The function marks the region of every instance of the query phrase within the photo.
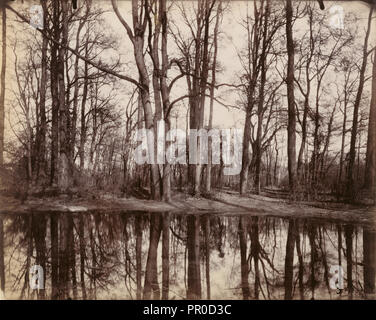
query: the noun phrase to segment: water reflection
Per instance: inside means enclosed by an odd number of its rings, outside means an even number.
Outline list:
[[[344,299],[375,298],[376,235],[374,226],[304,219],[290,219],[250,216],[184,215],[136,213],[118,214],[93,214],[51,213],[1,217],[4,236],[0,243],[0,254],[4,249],[5,277],[5,294],[8,299],[231,299]],[[39,265],[44,269],[45,289],[33,290],[29,286],[30,268],[34,265]],[[334,265],[343,269],[343,290],[333,289]]]

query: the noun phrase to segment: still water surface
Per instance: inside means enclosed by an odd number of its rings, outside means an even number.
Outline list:
[[[362,224],[305,219],[286,219],[273,217],[205,215],[182,215],[146,213],[108,214],[50,213],[13,216],[4,216],[6,279],[6,298],[13,299],[206,299],[282,299],[352,299],[365,298],[365,293],[374,290],[376,234],[373,226]],[[44,272],[44,290],[31,290],[29,269],[34,265],[42,265]],[[335,270],[339,270],[343,277],[335,284]],[[342,279],[343,290],[335,290],[332,285],[341,286]]]

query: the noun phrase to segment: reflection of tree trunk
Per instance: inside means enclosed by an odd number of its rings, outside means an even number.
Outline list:
[[[36,254],[36,265],[40,265],[42,267],[44,274],[44,279],[46,279],[46,231],[47,223],[45,216],[40,214],[32,215],[32,223],[33,237],[35,242]],[[45,298],[45,289],[41,289],[38,293],[38,298],[44,300]]]
[[[289,222],[287,240],[286,246],[285,267],[285,278],[284,282],[285,292],[285,300],[291,300],[293,297],[293,270],[294,256],[295,234],[295,224],[293,220],[290,220]]]
[[[310,245],[311,249],[310,254],[311,259],[310,264],[310,270],[311,274],[310,277],[311,297],[312,301],[314,299],[315,279],[315,269],[316,253],[315,238],[316,228],[312,225],[311,224],[308,228],[308,233]]]
[[[304,274],[304,264],[303,255],[301,251],[300,240],[299,227],[299,223],[300,222],[296,221],[295,229],[296,243],[297,254],[299,263],[299,271],[298,275],[299,285],[299,289],[300,299],[303,300],[304,300],[304,284],[303,280]]]
[[[77,289],[76,265],[74,238],[74,225],[73,216],[70,214],[68,217],[68,248],[69,262],[69,266],[71,269],[72,289],[73,297],[75,300],[78,298]]]
[[[59,299],[65,299],[68,297],[69,293],[68,283],[69,279],[69,248],[68,244],[69,240],[68,221],[68,213],[61,213],[59,218],[60,222],[59,239],[59,273],[58,271],[59,277]]]
[[[338,235],[338,265],[341,266],[342,264],[342,229],[341,225],[338,225],[337,229]]]
[[[211,296],[210,279],[210,218],[207,214],[207,216],[205,216],[205,254],[206,262],[205,260],[206,272],[206,283],[207,295],[207,299],[209,300]]]
[[[142,263],[141,259],[142,255],[142,217],[138,216],[137,216],[135,221],[136,241],[136,273],[137,293],[137,299],[140,300],[141,298],[142,286],[141,281]]]
[[[259,267],[259,234],[258,221],[258,217],[252,217],[251,220],[250,238],[251,240],[251,257],[253,258],[254,262],[255,278],[254,291],[254,295],[255,299],[259,299],[260,280]]]
[[[80,260],[80,280],[82,295],[82,299],[86,301],[87,297],[85,282],[85,241],[84,222],[84,218],[81,214],[79,217],[79,240]]]
[[[363,253],[364,275],[364,290],[365,294],[375,294],[375,283],[376,261],[376,232],[368,230],[365,227],[363,230]]]
[[[241,268],[241,284],[243,296],[243,299],[246,300],[250,298],[250,292],[248,280],[248,272],[247,251],[247,238],[245,218],[240,216],[239,221],[239,240],[240,246]]]
[[[199,216],[191,215],[187,217],[187,233],[188,237],[187,241],[188,253],[188,278],[187,299],[201,299],[201,288],[200,265],[200,223]]]
[[[168,299],[169,287],[169,249],[170,237],[169,233],[170,217],[169,213],[165,213],[163,216],[162,225],[163,234],[162,245],[162,297],[163,301]]]
[[[153,290],[153,299],[160,299],[160,291],[158,283],[157,260],[157,255],[158,245],[161,233],[161,218],[159,214],[152,214],[150,220],[150,241],[147,261],[145,273],[145,278],[143,296],[144,299],[150,299]]]
[[[4,218],[0,217],[0,296],[3,295],[5,295],[5,273],[4,254],[4,232],[3,219]]]
[[[346,249],[347,269],[347,284],[349,296],[349,299],[352,299],[353,294],[353,290],[352,269],[352,257],[353,237],[353,231],[354,227],[351,225],[346,225],[345,228],[345,233]]]
[[[27,245],[26,261],[25,266],[24,280],[24,284],[21,292],[20,299],[23,299],[25,295],[25,291],[27,290],[27,297],[28,299],[32,299],[32,297],[30,297],[30,291],[29,280],[30,274],[29,274],[31,258],[33,254],[33,235],[32,222],[32,218],[31,216],[27,216],[26,218],[25,216],[25,224],[27,228],[25,238]]]
[[[58,218],[56,214],[57,213],[53,213],[51,214],[50,215],[50,222],[51,244],[51,288],[52,286],[51,297],[53,299],[57,299],[58,297],[58,285],[59,287],[58,278],[58,261],[59,257],[58,246]]]
[[[323,228],[319,228],[319,245],[320,247],[322,264],[324,268],[324,280],[328,290],[329,295],[331,295],[331,291],[329,283],[329,268],[327,260],[327,254],[325,248],[325,241],[323,238],[323,234],[325,231],[325,229]]]
[[[342,228],[340,224],[337,226],[338,240],[338,264],[341,268],[342,266]],[[342,292],[339,293],[342,294]]]

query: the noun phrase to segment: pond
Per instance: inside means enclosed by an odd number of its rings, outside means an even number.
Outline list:
[[[54,212],[3,216],[5,264],[5,298],[10,299],[286,299],[363,299],[375,290],[375,262],[376,234],[374,225],[314,219],[293,219],[249,215],[190,215],[140,212],[119,214],[97,213],[58,213]]]

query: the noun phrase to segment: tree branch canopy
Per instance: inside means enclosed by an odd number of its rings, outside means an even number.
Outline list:
[[[80,59],[85,62],[97,69],[101,71],[109,74],[114,76],[118,78],[129,82],[135,85],[141,89],[143,89],[142,85],[136,80],[128,76],[119,73],[104,66],[99,62],[95,62],[83,56],[78,52],[74,49],[67,45],[64,45],[58,41],[57,41],[51,37],[45,32],[41,28],[36,28],[42,35],[50,41],[59,46],[69,51]],[[31,23],[29,19],[17,11],[7,4],[4,6],[15,14],[22,20],[27,23]]]

